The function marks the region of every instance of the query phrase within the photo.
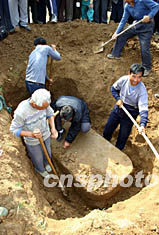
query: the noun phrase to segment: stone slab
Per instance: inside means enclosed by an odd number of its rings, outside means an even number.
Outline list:
[[[52,153],[54,158],[61,170],[63,174],[70,174],[73,176],[73,180],[72,184],[68,181],[66,181],[66,186],[74,186],[75,189],[88,204],[93,207],[104,207],[106,200],[113,196],[116,192],[120,190],[121,186],[120,182],[127,176],[132,173],[133,169],[132,163],[128,156],[119,150],[92,129],[87,133],[80,133],[75,140],[67,150],[63,148],[64,141],[58,142],[56,140],[52,140]],[[64,127],[68,130],[68,125]]]

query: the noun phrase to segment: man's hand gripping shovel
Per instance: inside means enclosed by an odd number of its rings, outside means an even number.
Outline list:
[[[114,40],[113,36],[112,38],[107,41],[103,43],[102,41],[99,46],[93,48],[93,52],[96,54],[97,54],[104,51],[104,47],[110,42]],[[115,36],[117,36],[118,37],[124,33],[125,32],[137,25],[143,22],[143,19],[140,20],[130,25],[124,30]]]

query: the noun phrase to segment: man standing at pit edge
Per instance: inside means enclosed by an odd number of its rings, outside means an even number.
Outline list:
[[[111,90],[113,96],[117,101],[115,106],[109,117],[107,122],[104,128],[103,137],[109,141],[112,137],[113,133],[120,123],[120,128],[116,144],[116,147],[121,150],[125,147],[126,142],[130,134],[133,124],[133,123],[124,111],[119,107],[122,105],[127,109],[135,120],[140,113],[140,129],[139,133],[145,132],[145,128],[148,120],[148,97],[147,92],[145,86],[142,82],[142,77],[144,73],[144,69],[141,65],[137,64],[131,64],[130,71],[129,75],[123,76],[112,85]]]
[[[119,25],[115,33],[113,34],[112,39],[117,39],[114,47],[112,53],[107,55],[107,58],[112,59],[119,59],[121,55],[122,50],[126,42],[129,38],[131,38],[136,35],[138,36],[140,42],[141,52],[142,64],[145,69],[143,77],[144,76],[148,76],[152,69],[152,66],[150,50],[150,44],[153,33],[154,26],[153,17],[155,16],[159,9],[159,4],[155,2],[152,0],[125,0],[125,3],[123,16]],[[139,21],[139,20],[143,19],[142,23],[139,24],[130,29],[118,37],[118,34],[122,31],[130,16],[132,16],[135,21]]]

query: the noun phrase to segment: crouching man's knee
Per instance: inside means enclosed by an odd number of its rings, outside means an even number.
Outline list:
[[[82,123],[81,126],[81,131],[85,133],[89,131],[91,127],[91,125],[88,121],[88,123]]]

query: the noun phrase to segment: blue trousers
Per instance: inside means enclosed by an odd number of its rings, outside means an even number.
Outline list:
[[[57,16],[58,16],[57,1],[58,0],[54,1],[56,0],[39,0],[39,2],[37,2],[38,14],[38,20],[44,23],[46,23],[46,7],[48,7],[50,19],[51,19],[51,15],[54,14]]]
[[[104,128],[103,135],[103,137],[109,141],[112,137],[113,134],[115,130],[118,126],[120,123],[120,128],[116,144],[116,147],[121,150],[125,147],[126,142],[130,134],[133,124],[133,123],[125,113],[122,109],[117,106],[115,106],[109,117],[107,122]],[[135,119],[136,119],[139,113],[138,110],[126,105],[124,105],[133,117]]]
[[[30,95],[31,96],[34,92],[36,90],[43,88],[45,88],[45,85],[44,84],[29,82],[30,81],[25,81],[26,84],[26,88]]]
[[[148,23],[142,23],[134,27],[127,31],[123,34],[117,38],[115,45],[113,49],[112,54],[116,57],[120,57],[121,55],[122,50],[126,43],[129,38],[133,38],[132,37],[137,35],[139,39],[140,43],[141,52],[142,64],[145,69],[150,70],[152,67],[151,55],[150,50],[150,44],[153,33],[154,23],[152,22]]]
[[[26,146],[28,153],[31,158],[33,164],[36,169],[41,172],[44,172],[45,170],[44,165],[45,167],[48,163],[49,164],[47,160],[40,144],[36,145],[27,145],[26,143]],[[50,137],[44,141],[45,146],[47,150],[48,154],[51,160],[51,150],[50,141]]]
[[[58,16],[58,12],[57,7],[56,0],[49,0],[50,7],[50,11],[51,15],[56,14],[54,15]]]

